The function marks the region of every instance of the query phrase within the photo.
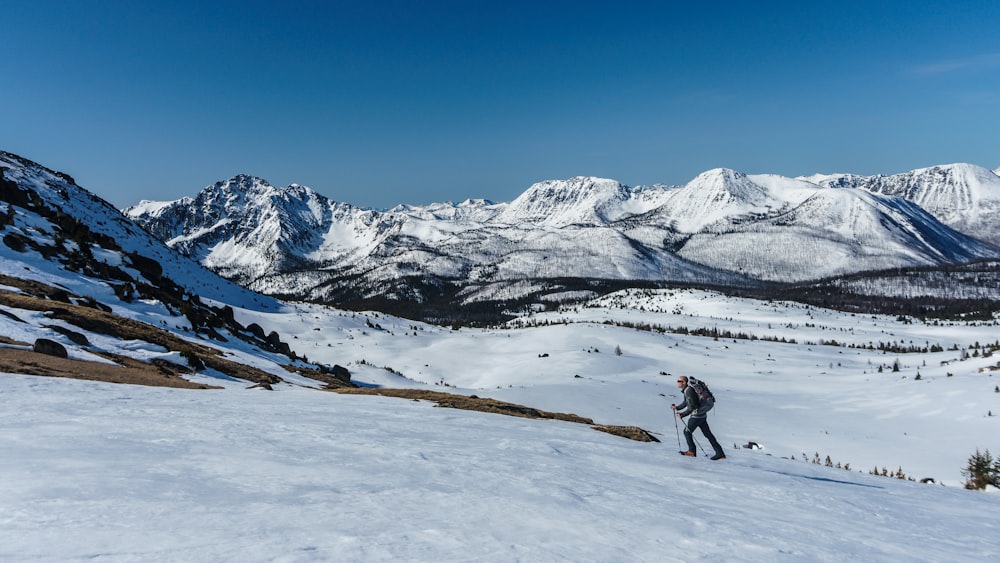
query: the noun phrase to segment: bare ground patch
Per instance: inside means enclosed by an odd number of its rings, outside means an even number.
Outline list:
[[[206,389],[219,388],[189,381],[180,376],[184,369],[166,362],[154,364],[146,363],[122,356],[108,356],[119,365],[55,357],[27,350],[0,348],[0,371],[18,374],[52,377],[58,377],[115,383],[194,389]]]
[[[599,425],[595,424],[592,419],[569,413],[551,412],[488,398],[481,398],[474,395],[468,396],[421,389],[365,388],[338,388],[329,390],[343,394],[377,395],[418,400],[434,401],[439,407],[453,408],[528,418],[560,420],[589,425],[596,430],[638,441],[649,442],[660,442],[651,433],[638,427]]]
[[[71,303],[65,292],[39,283],[2,276],[0,282],[33,292],[39,297],[0,290],[0,304],[16,309],[42,311],[50,318],[60,320],[84,330],[127,340],[140,340],[161,346],[169,350],[179,352],[197,369],[212,368],[228,376],[256,383],[278,383],[282,378],[258,368],[227,360],[218,349],[188,341],[158,327],[116,315],[99,308]],[[72,370],[59,376],[72,377]],[[52,300],[51,295],[55,295],[66,300]]]

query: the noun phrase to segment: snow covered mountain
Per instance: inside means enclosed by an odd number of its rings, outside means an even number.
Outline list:
[[[962,470],[973,451],[996,449],[996,320],[947,323],[846,313],[784,301],[753,301],[701,290],[626,290],[575,307],[527,315],[501,327],[470,330],[441,327],[377,313],[344,311],[317,304],[280,302],[226,281],[167,247],[67,176],[7,153],[0,153],[0,475],[0,507],[16,517],[0,519],[0,560],[161,560],[212,561],[254,558],[306,560],[404,559],[663,560],[677,557],[679,544],[690,558],[765,561],[791,557],[804,560],[874,559],[989,560],[1000,548],[992,519],[997,493],[965,491]],[[489,238],[516,229],[571,245],[578,236],[651,230],[661,205],[602,227],[505,225],[489,221],[504,205],[471,203],[373,215],[399,219],[386,241]],[[668,405],[677,401],[676,372],[709,380],[719,401],[710,421],[728,456],[724,462],[706,459],[700,434],[698,458],[677,456],[681,439]],[[750,203],[733,207],[767,217],[784,204],[803,216],[836,214],[756,177]],[[317,391],[340,382],[322,367],[345,364],[364,391],[412,397],[344,395]],[[512,407],[518,418],[462,411],[426,398],[445,387],[450,401]],[[322,221],[324,206],[296,206],[301,222]],[[640,431],[660,441],[637,442],[610,435],[615,431]],[[697,528],[712,529],[721,542],[688,542]],[[576,414],[557,419],[532,420],[539,409]],[[646,201],[668,196],[674,189],[643,190]],[[527,240],[508,235],[521,254],[530,255]],[[730,228],[731,219],[715,218],[711,228]],[[850,190],[829,190],[842,198],[860,198]],[[440,221],[464,213],[476,221]]]
[[[124,212],[174,247],[216,271],[258,291],[313,300],[369,299],[378,298],[425,301],[445,284],[455,283],[464,303],[496,299],[515,299],[540,292],[559,292],[561,288],[547,282],[521,284],[526,280],[550,280],[558,278],[629,280],[676,280],[694,283],[735,283],[740,276],[697,265],[662,248],[658,241],[652,247],[638,242],[611,226],[613,222],[650,208],[656,196],[629,197],[637,191],[612,181],[586,178],[536,184],[513,203],[496,204],[482,200],[422,207],[400,206],[383,213],[334,202],[300,185],[277,189],[256,178],[240,176],[207,187],[196,197],[168,203],[144,202]]]
[[[168,247],[145,231],[111,205],[76,184],[72,178],[13,154],[0,151],[0,184],[7,216],[6,238],[9,243],[19,243],[47,257],[62,256],[63,263],[51,261],[40,262],[39,267],[52,270],[53,276],[76,265],[75,251],[91,262],[79,266],[86,273],[98,268],[97,263],[120,269],[115,275],[127,275],[118,282],[128,281],[134,285],[154,285],[168,280],[186,294],[231,303],[255,303],[276,307],[276,302],[223,279]],[[27,206],[30,215],[18,210]]]
[[[544,181],[531,186],[494,218],[494,222],[508,225],[531,224],[538,226],[559,228],[574,225],[604,226],[625,216],[647,210],[634,204],[632,189],[614,180],[589,177],[576,177],[563,181]]]
[[[382,235],[393,228],[392,215],[385,215],[334,202],[304,186],[292,185],[280,190],[253,176],[240,175],[207,187],[194,198],[185,198],[173,203],[142,202],[126,211],[152,233],[172,247],[197,260],[217,273],[246,285],[263,275],[291,270],[320,269],[330,265],[348,263],[374,248]]]
[[[568,292],[568,286],[547,284],[546,280],[575,279],[688,283],[711,285],[747,285],[756,280],[799,281],[885,268],[953,264],[1000,255],[1000,249],[944,225],[913,202],[941,202],[948,198],[927,195],[955,191],[951,186],[966,186],[965,193],[987,194],[989,171],[952,167],[956,174],[920,175],[922,191],[902,191],[907,199],[849,185],[864,183],[851,176],[794,179],[771,175],[747,175],[728,169],[709,170],[682,187],[628,187],[614,180],[586,177],[536,183],[509,204],[479,200],[426,206],[398,206],[386,212],[361,209],[327,199],[311,189],[296,185],[276,189],[257,177],[241,176],[208,186],[198,196],[167,203],[144,202],[124,212],[175,248],[217,272],[261,292],[322,301],[389,299],[421,302],[451,292],[464,304]],[[976,226],[1000,221],[979,197],[953,200],[953,216],[960,217],[963,205],[976,203]],[[964,183],[951,180],[964,169]],[[880,186],[903,184],[883,181]]]
[[[263,312],[277,312],[285,306],[273,298],[253,292],[211,272],[157,240],[109,204],[77,185],[73,179],[10,153],[0,152],[0,310],[3,314],[0,343],[4,350],[2,371],[58,375],[90,373],[97,379],[126,382],[178,386],[215,386],[218,380],[233,381],[246,380],[263,386],[285,381],[307,382],[333,381],[332,371],[299,358],[276,331],[239,324],[234,317],[234,307]],[[48,347],[48,354],[37,354],[40,347]],[[297,375],[297,371],[312,373],[314,377]]]
[[[944,226],[915,204],[905,199],[881,196],[859,189],[832,190],[804,181],[772,175],[746,175],[730,170],[713,170],[701,175],[687,185],[672,192],[665,205],[658,210],[659,222],[672,225],[687,235],[684,245],[676,250],[680,256],[717,268],[737,271],[768,280],[805,280],[894,267],[959,263],[995,255],[997,250]]]
[[[1000,244],[1000,175],[995,171],[969,164],[960,163],[919,169],[896,175],[861,176],[844,174],[810,176],[805,179],[824,186],[860,188],[879,194],[902,197],[919,205],[943,223],[970,236],[995,244]]]

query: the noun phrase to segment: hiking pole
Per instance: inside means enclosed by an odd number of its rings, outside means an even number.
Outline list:
[[[700,451],[705,452],[706,452],[706,450],[693,434],[693,431],[691,431],[692,438]]]
[[[680,440],[679,431],[679,430],[677,422],[678,417],[676,416],[676,412],[672,412],[672,418],[674,419],[675,425],[675,433],[677,434],[678,448],[682,448]]]

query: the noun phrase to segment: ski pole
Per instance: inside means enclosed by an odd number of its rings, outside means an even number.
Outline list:
[[[675,425],[675,433],[677,434],[678,448],[682,448],[679,434],[679,430],[677,422],[678,417],[677,417],[675,412],[672,412],[672,418],[674,419]]]

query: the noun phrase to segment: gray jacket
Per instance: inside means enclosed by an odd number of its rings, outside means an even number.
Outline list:
[[[685,401],[682,405],[676,405],[679,416],[684,417],[690,415],[694,418],[706,418],[709,408],[702,404],[694,389],[690,385],[686,385],[683,392]]]

